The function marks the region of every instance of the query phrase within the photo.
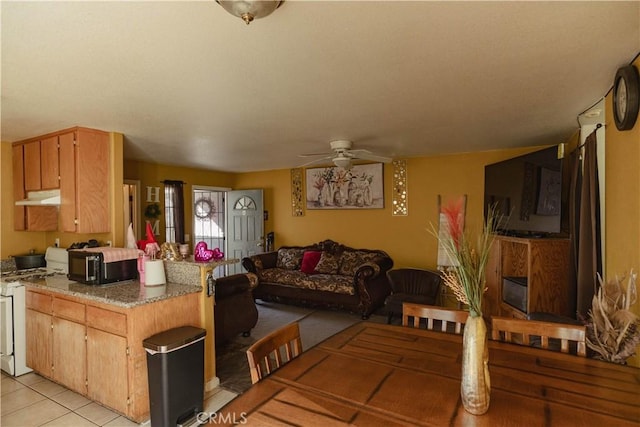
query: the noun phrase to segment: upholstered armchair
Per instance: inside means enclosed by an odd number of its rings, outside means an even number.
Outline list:
[[[391,286],[391,294],[385,299],[385,307],[388,318],[390,324],[394,315],[402,315],[402,306],[404,302],[429,305],[437,305],[442,281],[440,274],[436,271],[408,268],[402,268],[387,271],[387,276]]]
[[[214,318],[215,326],[215,342],[216,346],[224,343],[241,333],[245,336],[249,336],[250,332],[256,325],[258,318],[258,312],[253,297],[252,290],[257,284],[257,277],[251,273],[246,274],[238,274],[222,277],[215,280],[214,288],[215,296]]]

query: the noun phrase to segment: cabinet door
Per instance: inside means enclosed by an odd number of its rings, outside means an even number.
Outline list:
[[[103,132],[79,129],[77,133],[76,148],[76,199],[77,203],[76,210],[78,220],[77,233],[101,233],[110,231],[109,210],[109,176],[110,168],[109,135]]]
[[[30,309],[26,309],[26,362],[27,366],[44,376],[51,377],[52,359],[52,335],[51,330],[52,320],[52,316]]]
[[[54,136],[43,140],[40,143],[41,157],[40,161],[41,167],[41,189],[52,189],[59,188],[59,165],[58,142],[58,136]]]
[[[128,407],[128,381],[127,340],[123,337],[87,327],[87,379],[88,397],[120,412],[126,415]]]
[[[61,220],[61,227],[63,232],[76,232],[76,195],[75,184],[76,180],[75,165],[76,164],[74,143],[75,139],[75,134],[71,132],[59,136],[59,153],[60,175],[60,184],[61,204],[59,209]]]
[[[63,385],[72,390],[86,395],[86,343],[85,339],[86,331],[86,327],[82,324],[55,317],[54,316],[52,333],[53,349],[52,355],[53,361],[53,379]]]
[[[56,206],[26,206],[26,231],[56,231],[58,226],[58,210]]]
[[[12,147],[13,188],[14,202],[16,201],[25,199],[26,195],[24,187],[24,168],[23,145],[16,145]],[[14,229],[18,231],[22,231],[26,229],[25,218],[25,206],[14,206]]]
[[[35,141],[24,144],[24,167],[25,191],[35,191],[41,189],[41,165],[40,161],[41,157],[40,141]]]
[[[109,208],[109,178],[110,166],[109,135],[103,132],[93,131],[86,129],[77,129],[74,139],[74,133],[59,135],[60,175],[61,204],[60,209],[62,231],[84,233],[101,233],[110,231]]]

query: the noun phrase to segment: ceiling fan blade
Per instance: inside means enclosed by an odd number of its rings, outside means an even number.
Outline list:
[[[329,156],[327,157],[319,158],[303,164],[298,167],[303,167],[319,163],[332,161],[331,160],[333,156]],[[300,156],[303,157],[305,156]]]
[[[389,163],[393,160],[388,157],[375,155],[370,152],[366,150],[351,150],[351,152],[355,158],[363,160],[367,160],[380,162],[385,163]]]
[[[298,157],[307,157],[324,156],[330,156],[334,153],[332,152],[323,152],[321,153],[313,153],[299,154]]]

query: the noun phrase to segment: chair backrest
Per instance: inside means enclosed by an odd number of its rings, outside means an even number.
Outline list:
[[[516,319],[512,318],[492,317],[492,339],[495,340],[527,345],[536,345],[538,341],[541,348],[558,351],[558,343],[560,344],[559,351],[566,353],[571,353],[570,349],[575,348],[575,353],[580,356],[586,356],[585,326],[540,321]]]
[[[247,356],[251,374],[252,383],[256,383],[271,373],[301,354],[302,348],[298,322],[294,322],[279,329],[260,339],[250,346],[247,352]]]
[[[403,303],[403,313],[402,322],[403,326],[412,326],[418,329],[421,319],[425,319],[426,329],[433,330],[438,320],[440,323],[440,331],[445,332],[449,332],[449,326],[452,326],[456,334],[461,334],[468,315],[467,311],[451,309],[447,308],[410,303]],[[413,321],[410,325],[409,318],[413,317]]]
[[[441,276],[437,271],[407,268],[402,268],[387,271],[387,276],[389,280],[393,293],[402,293],[416,295],[427,295],[433,297],[434,304],[439,293],[442,282]]]

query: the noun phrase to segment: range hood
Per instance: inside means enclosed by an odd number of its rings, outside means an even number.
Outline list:
[[[61,204],[60,189],[54,190],[32,191],[27,193],[27,198],[23,200],[18,201],[17,200],[15,204],[19,206],[57,206]]]

